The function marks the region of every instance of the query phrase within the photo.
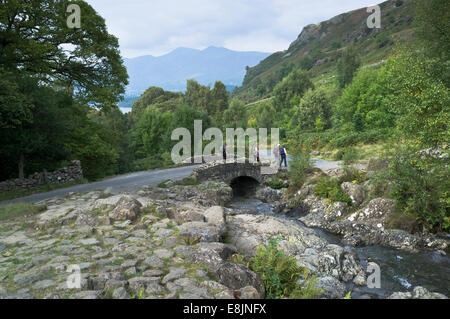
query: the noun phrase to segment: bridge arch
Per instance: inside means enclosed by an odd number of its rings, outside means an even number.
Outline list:
[[[264,183],[266,175],[262,174],[262,170],[263,164],[246,162],[240,163],[236,162],[230,163],[225,163],[222,161],[215,162],[206,164],[194,169],[194,175],[200,182],[204,181],[211,180],[221,181],[231,186],[231,183],[236,179],[245,177],[250,178],[254,180],[260,184]]]

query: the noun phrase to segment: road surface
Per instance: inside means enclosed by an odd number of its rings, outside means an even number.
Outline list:
[[[98,190],[103,190],[108,189],[110,193],[127,192],[131,192],[139,189],[145,186],[154,186],[166,180],[170,179],[175,181],[180,180],[190,175],[194,169],[200,165],[195,166],[188,166],[170,169],[159,170],[138,172],[109,178],[101,181],[87,184],[83,184],[59,189],[44,193],[35,194],[25,197],[7,201],[1,202],[0,205],[4,205],[21,202],[36,202],[54,197],[63,196],[71,192],[76,192],[83,193]]]
[[[47,199],[66,195],[71,192],[83,193],[98,190],[107,190],[111,193],[130,192],[136,191],[145,186],[155,186],[164,181],[170,179],[174,181],[180,180],[190,175],[198,165],[192,165],[183,167],[168,169],[149,171],[138,172],[109,178],[102,181],[68,187],[54,190],[49,192],[36,194],[3,202],[0,202],[0,205],[4,205],[22,202],[30,202],[28,203],[38,202]],[[339,162],[331,162],[315,159],[315,166],[323,170],[333,169],[339,167]],[[261,158],[266,158],[271,157],[270,153],[266,154],[261,154]],[[288,157],[288,164],[289,162],[289,155]]]

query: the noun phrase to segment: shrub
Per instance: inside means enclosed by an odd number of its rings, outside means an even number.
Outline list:
[[[346,164],[352,163],[358,159],[358,154],[355,148],[351,147],[346,147],[346,148],[339,150],[334,156],[334,160],[340,161],[344,161],[345,165]]]
[[[249,263],[250,268],[256,273],[260,275],[265,285],[266,291],[266,299],[273,299],[288,298],[295,299],[309,299],[316,298],[322,291],[316,287],[317,279],[313,276],[309,276],[309,270],[298,266],[295,258],[286,256],[284,252],[278,249],[279,238],[274,239],[270,239],[268,245],[265,247],[261,245],[258,249],[256,256],[251,259]],[[299,283],[303,277],[303,282]]]
[[[307,176],[308,169],[312,168],[312,165],[310,157],[310,151],[302,149],[301,150],[293,152],[292,158],[289,163],[291,168],[289,172],[289,178],[292,186],[297,189],[301,188]]]
[[[169,186],[167,185],[167,181],[165,181],[160,183],[156,186],[159,188],[168,188]]]
[[[278,190],[284,188],[284,184],[282,180],[280,179],[272,179],[268,182],[268,186],[273,189]]]
[[[390,166],[385,175],[386,179],[392,182],[391,196],[397,200],[396,209],[397,213],[407,216],[413,216],[417,219],[418,223],[426,229],[432,231],[449,231],[450,203],[450,168],[448,165],[448,158],[439,159],[432,156],[410,150],[401,151],[391,159]]]
[[[366,181],[367,177],[366,173],[364,173],[354,168],[345,166],[344,169],[344,173],[339,179],[339,183],[341,184],[345,182],[351,182],[356,184],[360,184]]]
[[[339,185],[340,185],[338,180],[333,178],[323,177],[318,180],[314,190],[314,194],[319,197],[323,198],[327,198],[334,202],[344,202],[351,205],[352,201],[351,198],[341,189]]]

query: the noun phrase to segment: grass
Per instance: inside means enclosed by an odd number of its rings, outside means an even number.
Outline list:
[[[13,190],[0,193],[0,201],[10,200],[27,196],[34,194],[43,193],[51,191],[57,189],[88,183],[88,179],[84,179],[65,183],[53,183],[44,185],[28,190]]]
[[[163,188],[162,189],[168,188],[167,182],[169,181],[165,181],[160,183],[156,186],[159,188]]]
[[[187,177],[182,180],[178,181],[175,182],[174,185],[185,186],[195,186],[200,184],[200,182],[195,178]]]
[[[12,218],[29,215],[33,215],[43,211],[48,210],[47,209],[46,205],[38,205],[26,203],[19,203],[17,204],[12,204],[4,206],[0,206],[0,221],[1,221]]]
[[[361,143],[354,146],[350,148],[338,148],[331,150],[331,153],[327,155],[315,156],[319,159],[331,161],[338,160],[344,160],[344,155],[346,155],[347,161],[358,160],[368,160],[374,158],[379,158],[383,156],[388,148],[389,150],[389,145],[383,142],[379,142],[374,144],[369,144]],[[345,154],[345,151],[351,149],[351,152],[347,152],[350,154]],[[323,149],[327,149],[326,147]]]

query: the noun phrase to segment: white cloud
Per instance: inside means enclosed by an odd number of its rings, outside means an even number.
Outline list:
[[[123,57],[132,57],[149,54],[157,56],[167,53],[178,47],[187,47],[200,49],[210,46],[223,46],[233,50],[274,52],[287,49],[290,43],[295,40],[303,27],[311,23],[317,23],[344,12],[372,5],[374,0],[312,0],[244,0],[238,1],[220,0],[87,0],[106,21],[109,32],[118,37]]]

